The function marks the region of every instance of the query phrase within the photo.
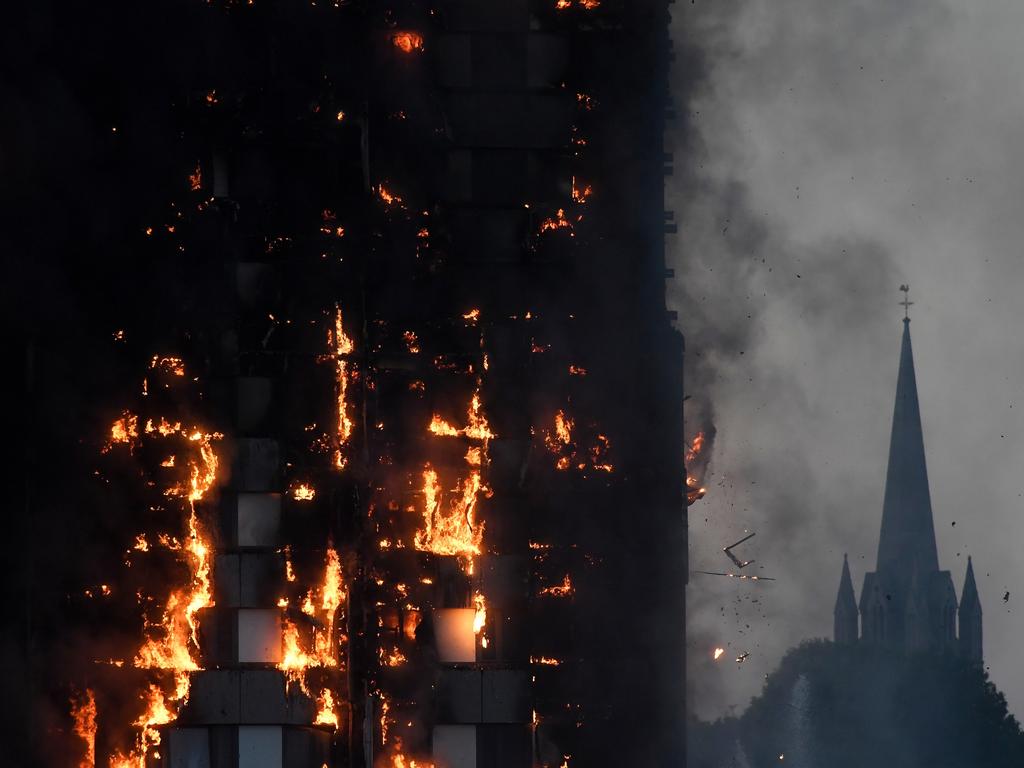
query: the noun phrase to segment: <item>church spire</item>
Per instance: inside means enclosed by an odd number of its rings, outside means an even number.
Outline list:
[[[834,610],[834,642],[848,644],[856,643],[858,638],[858,609],[855,597],[847,557],[844,553],[844,559],[840,583]]]
[[[969,555],[966,574],[959,609],[959,641],[962,655],[970,661],[977,663],[982,662],[982,611],[971,559]]]
[[[915,569],[928,573],[939,570],[931,506],[909,325],[910,318],[905,316],[889,453],[881,531],[878,553],[877,572],[887,575],[908,586]],[[906,299],[901,303],[906,309],[911,303]],[[908,287],[900,286],[905,293]]]

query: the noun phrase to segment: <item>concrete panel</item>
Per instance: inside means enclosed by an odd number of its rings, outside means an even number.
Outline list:
[[[229,724],[238,722],[240,714],[239,698],[240,672],[232,670],[208,670],[193,674],[188,706],[188,720],[205,724]]]
[[[281,522],[281,495],[277,493],[240,493],[237,497],[237,545],[241,547],[277,547]]]
[[[173,727],[165,730],[163,741],[165,745],[165,765],[169,768],[211,768],[209,731],[205,728],[185,728]]]
[[[490,723],[525,723],[531,720],[529,676],[525,670],[484,670],[482,674],[482,721]]]
[[[286,728],[283,732],[284,768],[319,768],[324,765],[330,765],[330,758],[331,736],[328,732],[311,728]]]
[[[284,565],[280,556],[275,552],[246,552],[239,556],[240,572],[239,570],[240,584],[239,605],[243,607],[261,608],[275,605],[282,591],[283,583]]]
[[[237,616],[238,660],[241,663],[279,663],[282,656],[282,635],[279,609],[238,609]]]
[[[266,425],[273,398],[273,380],[267,377],[239,377],[236,381],[236,426],[241,433],[251,434],[258,431]]]
[[[436,695],[437,721],[444,723],[473,723],[480,722],[482,718],[481,672],[476,669],[442,669],[439,676]]]
[[[238,768],[283,768],[283,760],[282,729],[278,726],[240,726],[238,730]]]
[[[433,758],[437,768],[477,768],[477,742],[476,727],[471,725],[436,725],[433,730]]]
[[[214,601],[218,607],[236,607],[240,605],[241,594],[240,559],[238,554],[216,554],[214,561]]]
[[[236,445],[235,468],[233,479],[235,488],[240,491],[258,492],[275,490],[279,484],[279,447],[277,441],[265,438],[243,438],[238,440]]]

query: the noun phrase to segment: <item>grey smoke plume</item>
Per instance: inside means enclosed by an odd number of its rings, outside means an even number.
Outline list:
[[[843,552],[849,552],[855,587],[874,565],[900,334],[899,284],[910,282],[915,352],[941,561],[960,589],[968,552],[983,566],[979,587],[986,610],[986,654],[994,678],[1018,713],[1024,701],[1024,668],[1013,662],[1012,635],[1021,631],[1018,618],[998,599],[1024,576],[1024,562],[1005,542],[1022,539],[1020,466],[1024,424],[1014,407],[1024,375],[1023,309],[1017,297],[1024,273],[1018,245],[1024,238],[1024,220],[1015,209],[1024,193],[1024,159],[1018,149],[1024,128],[1024,100],[1016,83],[1024,73],[1024,55],[1015,41],[1024,21],[1020,4],[865,0],[837,5],[801,0],[729,0],[720,3],[673,5],[679,83],[699,81],[669,148],[676,156],[676,175],[669,180],[667,204],[675,210],[680,232],[669,244],[677,277],[669,297],[687,340],[687,435],[713,425],[717,436],[703,483],[709,494],[690,509],[692,569],[730,570],[720,549],[750,531],[758,533],[737,555],[758,561],[747,569],[779,581],[754,583],[694,574],[689,590],[690,698],[693,713],[708,718],[744,707],[787,648],[808,637],[828,636]],[[715,645],[729,650],[718,663],[710,657]],[[728,660],[749,651],[742,665]]]

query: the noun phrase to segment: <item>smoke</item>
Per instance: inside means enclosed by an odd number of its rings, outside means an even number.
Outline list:
[[[891,246],[866,227],[832,213],[823,221],[805,221],[791,214],[814,190],[804,190],[801,176],[788,179],[758,161],[793,146],[763,147],[755,109],[763,103],[771,110],[793,76],[829,79],[829,71],[806,74],[790,54],[780,53],[788,30],[758,3],[729,3],[712,8],[682,7],[674,22],[676,42],[701,62],[704,75],[688,104],[689,123],[672,137],[678,168],[667,195],[680,223],[680,234],[668,245],[676,276],[668,297],[686,337],[687,436],[701,429],[718,438],[705,452],[707,497],[690,508],[691,570],[732,570],[720,549],[751,530],[758,535],[736,552],[743,559],[757,561],[743,572],[776,578],[777,582],[753,582],[693,574],[689,591],[690,706],[696,715],[709,716],[743,706],[786,649],[808,635],[827,635],[844,546],[859,558],[871,551],[874,526],[858,526],[850,512],[871,509],[881,492],[852,468],[884,463],[884,423],[891,410],[891,376],[895,375],[898,286],[905,278],[893,259]],[[842,143],[843,134],[821,129],[809,115],[794,116],[794,129],[812,137],[801,150],[810,155]],[[730,655],[715,664],[708,653],[716,645],[727,645]],[[752,655],[740,665],[726,661],[746,651]],[[878,364],[875,359],[891,350],[891,364]],[[832,171],[821,157],[807,159]]]

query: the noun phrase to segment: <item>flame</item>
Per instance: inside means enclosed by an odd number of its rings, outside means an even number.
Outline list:
[[[424,50],[424,43],[423,38],[419,33],[410,31],[402,31],[393,33],[391,38],[393,45],[404,53],[409,54],[415,51],[420,51]]]
[[[569,575],[567,573],[560,584],[553,586],[544,588],[539,591],[538,595],[543,596],[564,597],[574,594],[574,589]]]
[[[593,194],[592,186],[588,184],[578,185],[574,174],[572,177],[572,199],[579,204],[585,204],[590,196]]]
[[[487,617],[485,596],[478,590],[474,592],[473,599],[475,610],[473,629],[475,634],[479,635],[485,626]]]
[[[104,448],[104,452],[108,451],[114,444],[119,443],[131,444],[139,437],[138,428],[138,417],[126,411],[121,418],[115,421],[111,427],[109,440]]]
[[[688,464],[694,461],[699,456],[703,449],[706,438],[704,431],[699,431],[685,454],[685,462]]]
[[[202,184],[202,172],[201,165],[197,163],[194,171],[189,175],[190,191],[200,191]]]
[[[164,725],[173,721],[175,716],[168,707],[163,691],[157,685],[151,684],[142,699],[147,702],[145,712],[132,724],[141,729],[136,739],[135,747],[129,755],[118,753],[111,757],[110,768],[146,768],[150,749],[159,745],[161,741],[161,735],[157,726]]]
[[[317,701],[319,709],[313,724],[320,725],[328,725],[337,730],[339,723],[337,712],[336,714],[333,695],[330,689],[324,689],[319,696]]]
[[[716,647],[713,652],[713,657],[715,661],[721,658],[725,652],[724,648]]]
[[[344,331],[341,307],[336,305],[333,331],[329,331],[329,344],[333,349],[336,361],[337,381],[337,403],[338,417],[336,433],[337,443],[334,462],[337,469],[344,469],[348,462],[343,451],[350,438],[353,430],[353,421],[350,415],[350,406],[348,399],[349,374],[347,356],[354,352],[354,342]]]
[[[416,549],[442,555],[471,557],[480,554],[484,524],[475,525],[473,516],[476,506],[477,494],[483,489],[479,471],[471,470],[470,477],[460,484],[461,499],[455,499],[446,511],[442,507],[442,492],[436,471],[427,465],[423,473],[423,493],[425,502],[423,511],[424,529],[416,532],[414,541]]]
[[[301,609],[305,614],[318,619],[323,628],[315,628],[313,632],[313,647],[309,652],[302,647],[298,626],[289,618],[284,618],[282,632],[282,659],[277,666],[285,672],[288,682],[297,684],[303,692],[308,693],[305,677],[305,671],[313,667],[332,668],[339,665],[333,642],[336,613],[347,597],[344,587],[340,558],[336,550],[330,545],[327,550],[323,581],[319,589],[319,606],[314,602],[312,590],[305,596]],[[294,574],[291,570],[290,552],[286,551],[286,579],[294,581]]]
[[[85,755],[79,764],[80,768],[95,768],[96,762],[95,746],[97,725],[97,712],[95,695],[92,689],[86,689],[85,693],[75,698],[72,702],[73,729],[75,734],[81,738],[85,744]]]
[[[413,331],[405,331],[402,335],[410,354],[417,354],[420,352],[420,348],[418,344],[417,334]]]
[[[541,222],[540,229],[541,233],[552,230],[567,228],[572,230],[572,223],[566,218],[564,209],[559,208],[554,217],[548,217]]]
[[[294,499],[300,501],[310,501],[315,498],[316,492],[314,488],[308,484],[302,483],[292,488],[291,492]]]
[[[397,195],[394,194],[385,188],[383,184],[379,184],[377,191],[380,198],[388,205],[400,205],[403,203],[403,199]]]
[[[388,717],[387,717],[390,707],[388,699],[381,693],[381,714],[380,719],[381,741],[382,746],[386,745],[388,729]]]
[[[536,657],[531,655],[530,659],[530,663],[535,665],[554,666],[558,666],[562,664],[561,660],[554,658],[543,656]]]

